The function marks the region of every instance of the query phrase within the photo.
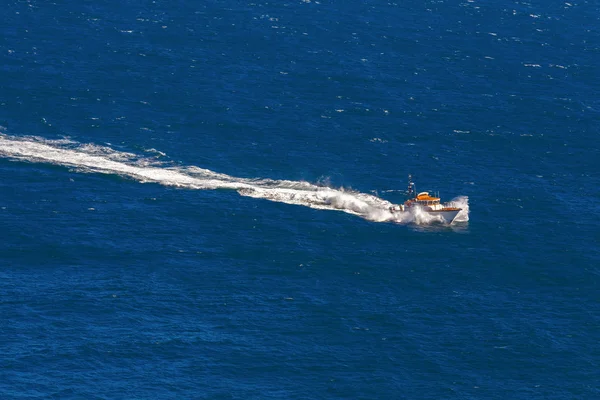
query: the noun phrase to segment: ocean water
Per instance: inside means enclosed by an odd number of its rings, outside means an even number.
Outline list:
[[[49,2],[7,0],[0,13],[0,399],[600,399],[600,78],[600,4],[596,1],[310,1],[72,1]],[[451,226],[419,213],[390,214],[389,206],[403,202],[407,174],[413,175],[418,191],[434,191],[464,209]]]

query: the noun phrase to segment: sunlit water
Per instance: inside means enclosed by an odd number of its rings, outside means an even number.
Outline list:
[[[2,219],[0,250],[0,398],[289,399],[311,398],[504,399],[600,399],[599,238],[598,63],[600,8],[594,3],[425,2],[421,3],[299,1],[267,3],[215,2],[9,2],[4,5],[0,39],[0,215]],[[439,192],[443,201],[454,201],[464,210],[450,226],[422,212],[390,213],[390,206],[404,202],[407,174],[411,173],[419,191]]]

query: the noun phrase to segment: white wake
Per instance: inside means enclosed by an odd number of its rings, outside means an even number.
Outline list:
[[[90,144],[83,144],[66,139],[60,140],[49,140],[38,137],[16,137],[0,133],[0,157],[31,162],[39,162],[71,167],[81,171],[121,175],[142,182],[152,182],[164,185],[184,188],[209,190],[222,189],[236,190],[240,195],[327,210],[336,210],[359,216],[370,221],[385,222],[428,224],[436,221],[435,217],[419,212],[392,213],[388,210],[393,204],[374,195],[348,190],[321,186],[302,181],[238,178],[194,166],[184,167],[168,166],[154,158],[140,156],[133,153],[118,151],[109,147]],[[463,209],[455,221],[468,221],[468,197],[458,197],[452,201]]]

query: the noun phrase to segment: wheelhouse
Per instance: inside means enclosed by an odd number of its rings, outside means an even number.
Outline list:
[[[436,197],[429,196],[429,192],[422,192],[417,195],[415,199],[416,203],[420,204],[421,205],[428,205],[426,206],[436,205],[440,204],[440,198]]]

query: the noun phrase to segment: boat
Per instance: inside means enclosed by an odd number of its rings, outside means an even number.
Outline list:
[[[433,196],[428,192],[416,192],[415,184],[412,181],[412,176],[408,175],[408,186],[407,195],[410,197],[403,204],[391,206],[389,211],[393,213],[415,211],[421,211],[431,216],[438,217],[448,224],[452,223],[462,209],[451,202],[442,203],[440,197]]]

